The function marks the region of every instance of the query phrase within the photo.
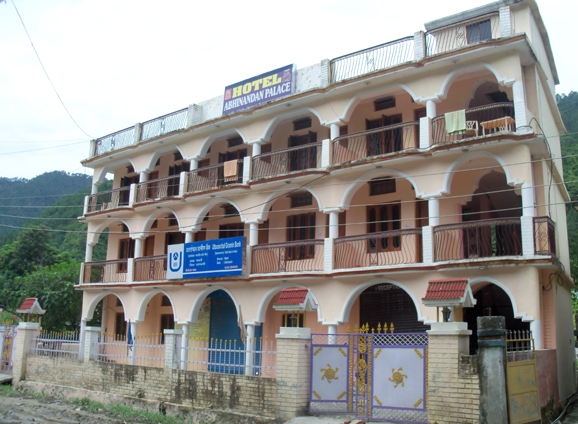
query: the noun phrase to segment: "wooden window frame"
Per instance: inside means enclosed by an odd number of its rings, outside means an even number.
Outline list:
[[[287,216],[287,242],[295,241],[314,240],[315,238],[316,224],[316,213],[314,212],[296,215]],[[309,246],[304,246],[286,247],[286,261],[310,259],[315,258],[315,248],[314,244]]]
[[[373,179],[368,182],[369,188],[369,196],[374,196],[394,193],[397,191],[396,182],[396,178],[386,177],[382,177]]]
[[[124,312],[116,312],[115,321],[115,335],[120,336],[126,336],[127,334],[127,323],[125,319],[125,315]]]
[[[398,201],[379,205],[367,206],[367,234],[388,231],[397,230],[401,229],[401,203]],[[367,243],[367,253],[398,251],[402,249],[400,236],[382,238],[378,241],[374,239],[369,239]]]
[[[389,97],[378,99],[374,101],[374,107],[376,112],[379,111],[388,109],[396,107],[396,101],[395,97],[391,96],[392,97]]]
[[[312,124],[312,119],[309,117],[305,117],[307,118],[303,118],[293,121],[293,131],[297,131],[302,129],[311,128]]]
[[[134,258],[135,240],[131,238],[124,238],[119,241],[118,259],[125,259]],[[127,263],[119,263],[117,267],[117,273],[126,273],[128,268]]]
[[[298,192],[287,196],[290,198],[290,208],[294,208],[306,206],[309,206],[313,204],[313,195],[309,192]]]
[[[466,26],[466,37],[468,45],[474,44],[485,41],[493,39],[492,32],[491,23],[491,19],[486,19],[467,25]],[[482,31],[481,25],[487,23],[489,30],[489,34]]]
[[[242,137],[236,137],[228,139],[227,138],[228,148],[230,148],[234,147],[244,144]]]
[[[244,236],[244,223],[232,223],[230,224],[221,224],[219,227],[219,239],[222,239],[235,237]]]

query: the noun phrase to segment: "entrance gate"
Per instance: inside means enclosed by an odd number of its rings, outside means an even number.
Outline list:
[[[2,331],[0,331],[0,372],[7,373],[12,373],[12,356],[14,348],[14,342],[16,337],[17,331],[17,325],[4,325]]]
[[[312,334],[311,351],[310,413],[354,413],[358,419],[367,419],[427,423],[427,389],[428,337],[427,333],[387,333],[387,324],[382,332],[378,326],[378,333],[369,333],[366,325],[353,334]]]

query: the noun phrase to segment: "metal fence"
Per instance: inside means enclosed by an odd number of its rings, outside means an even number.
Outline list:
[[[443,144],[475,137],[492,134],[505,131],[515,131],[514,106],[512,102],[504,102],[470,108],[465,110],[466,120],[466,130],[464,134],[456,134],[448,135],[446,129],[445,115],[436,116],[432,121],[433,144]]]
[[[414,57],[414,37],[410,36],[339,57],[332,60],[330,64],[331,78],[331,82],[334,83],[364,75],[376,71],[393,67],[400,64],[413,61]]]
[[[106,333],[99,333],[96,352],[94,360],[101,362],[125,364],[162,368],[165,366],[165,353],[164,338],[163,334],[140,335],[136,336],[133,340],[129,340],[124,336]]]
[[[555,226],[554,222],[549,217],[546,216],[542,217],[534,217],[533,221],[534,223],[534,240],[535,254],[540,255],[547,255],[556,256]]]
[[[252,348],[243,343],[239,344],[235,341],[229,340],[215,340],[206,338],[190,337],[188,347],[182,347],[181,362],[185,364],[182,368],[191,371],[204,371],[270,377],[276,377],[276,362],[277,354],[275,341],[269,341],[262,338],[251,340]]]
[[[281,243],[264,244],[252,246],[251,261],[251,274],[286,272],[323,271],[324,267],[324,239],[313,239],[311,240],[294,241]]]
[[[336,238],[334,244],[334,261],[336,269],[377,266],[387,266],[422,262],[422,228],[417,228],[380,232]]]
[[[532,331],[528,330],[506,330],[506,332],[507,362],[517,362],[530,360],[534,360],[534,340]]]
[[[333,142],[332,164],[336,164],[359,160],[374,156],[381,156],[419,147],[419,121],[411,121],[371,130],[354,133],[336,138]]]
[[[112,283],[125,282],[127,281],[128,259],[120,259],[116,260],[103,261],[89,262],[85,262],[84,268],[83,284],[95,283]]]
[[[137,184],[136,203],[141,203],[160,199],[164,199],[169,197],[178,196],[180,183],[180,175],[175,175],[173,176],[163,177]]]
[[[93,156],[97,156],[106,153],[123,148],[130,145],[134,144],[135,140],[135,127],[134,126],[127,128],[108,135],[97,139],[95,145],[95,150]]]
[[[442,225],[433,228],[434,246],[434,252],[435,262],[440,261],[508,256],[522,256],[522,244],[520,218],[501,218]]]
[[[87,213],[91,213],[96,212],[109,210],[129,205],[130,187],[124,187],[89,195]]]
[[[321,168],[321,142],[316,142],[280,150],[255,156],[252,159],[252,179],[258,179],[287,174],[292,172],[303,171],[310,169]]]
[[[188,107],[180,110],[167,114],[145,122],[142,125],[141,141],[147,140],[165,134],[183,129],[186,127],[187,119],[187,115]]]
[[[193,170],[188,173],[188,180],[186,189],[186,193],[192,193],[213,190],[217,189],[221,187],[233,184],[239,184],[243,182],[243,159],[237,159],[237,171],[235,176],[224,177],[224,163],[209,166]]]
[[[430,56],[447,52],[462,48],[471,45],[477,44],[500,37],[500,29],[499,14],[494,12],[492,13],[466,20],[447,26],[426,32],[426,55]]]
[[[153,281],[166,280],[167,272],[167,255],[158,255],[156,256],[143,257],[134,259],[134,281]]]
[[[31,339],[30,355],[35,356],[65,357],[70,358],[76,358],[79,356],[81,344],[80,341],[80,333],[76,332],[48,332],[42,331],[35,337]]]

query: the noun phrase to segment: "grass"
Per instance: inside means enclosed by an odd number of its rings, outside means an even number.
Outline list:
[[[4,385],[0,385],[0,396],[7,397],[15,396],[18,392],[17,390],[12,387],[12,385],[8,384],[2,384]]]

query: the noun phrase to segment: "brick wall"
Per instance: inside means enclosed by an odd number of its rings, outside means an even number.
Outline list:
[[[448,423],[479,423],[480,415],[480,389],[477,365],[477,357],[460,354],[467,350],[467,337],[459,337],[455,335],[429,335],[428,389],[428,422],[441,424]]]
[[[238,375],[184,371],[180,370],[102,363],[91,361],[86,363],[66,358],[54,358],[38,356],[28,356],[26,363],[26,380],[45,383],[69,386],[109,393],[115,395],[128,396],[194,406],[228,409],[239,412],[264,415],[274,417],[275,413],[277,383],[275,379]]]
[[[278,356],[277,369],[277,417],[284,420],[292,419],[292,417],[302,415],[306,413],[309,402],[310,356],[310,349],[306,346],[310,343],[310,339],[284,339],[278,338],[277,350],[284,353]]]

